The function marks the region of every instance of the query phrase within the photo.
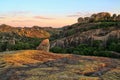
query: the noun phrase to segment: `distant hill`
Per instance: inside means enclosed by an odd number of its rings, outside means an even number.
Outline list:
[[[50,34],[44,30],[39,28],[31,27],[23,27],[25,28],[19,27],[14,27],[7,25],[3,24],[1,25],[0,26],[0,33],[8,33],[12,35],[12,34],[16,34],[20,36],[22,36],[34,38],[49,38],[50,36]]]
[[[50,36],[49,32],[48,32],[43,29],[39,27],[38,28],[34,27],[23,27],[25,28],[19,27],[14,27],[7,25],[4,24],[0,25],[0,51],[13,50],[29,49],[34,49],[38,46],[42,39],[46,38],[50,38]]]

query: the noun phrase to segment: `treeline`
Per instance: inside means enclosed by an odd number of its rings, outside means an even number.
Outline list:
[[[82,55],[97,56],[111,57],[120,58],[119,54],[120,55],[119,53],[120,53],[120,38],[119,40],[117,39],[109,39],[107,43],[107,46],[101,46],[101,45],[103,42],[99,40],[97,40],[93,41],[93,44],[92,45],[86,44],[79,44],[79,45],[75,47],[65,48],[57,47],[51,48],[51,51],[55,53],[68,53]],[[116,52],[118,52],[117,54],[114,54],[113,51]]]
[[[40,43],[42,39],[34,38],[24,38],[24,40],[20,39],[22,40],[16,41],[15,40],[15,44],[11,44],[10,42],[0,42],[0,50],[1,52],[4,51],[19,50],[32,49],[36,49],[36,48]]]

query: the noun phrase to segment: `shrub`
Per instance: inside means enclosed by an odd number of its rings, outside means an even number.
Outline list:
[[[66,50],[60,47],[54,47],[49,50],[55,53],[66,53]]]

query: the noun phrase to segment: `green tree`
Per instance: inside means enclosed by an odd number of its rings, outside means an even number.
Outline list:
[[[55,53],[66,53],[66,49],[64,49],[60,47],[54,47],[49,50]]]

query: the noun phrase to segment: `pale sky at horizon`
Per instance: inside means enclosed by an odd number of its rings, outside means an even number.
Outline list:
[[[73,23],[77,22],[77,18],[83,16],[89,16],[94,13],[101,12],[106,12],[115,13],[119,14],[120,12],[120,0],[0,0],[0,24],[6,24],[17,27],[21,26],[22,27],[26,26],[30,26],[30,27],[34,25],[43,26],[61,27],[67,25],[73,24]]]

